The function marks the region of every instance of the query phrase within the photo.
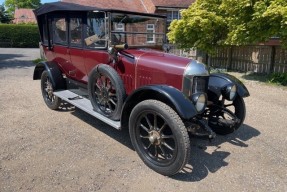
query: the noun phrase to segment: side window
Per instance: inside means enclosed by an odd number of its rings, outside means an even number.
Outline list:
[[[85,42],[86,46],[92,48],[103,48],[107,46],[107,29],[105,25],[105,13],[103,12],[92,12],[88,14],[87,21],[87,29],[86,33]]]
[[[43,19],[43,29],[42,27],[43,31],[43,40],[46,45],[48,42],[48,30],[47,26],[46,19]]]
[[[59,17],[61,18],[55,18],[54,21],[54,27],[53,25],[54,33],[54,41],[56,44],[60,44],[67,45],[67,28],[66,23],[67,23],[65,18],[63,17]]]
[[[48,27],[46,22],[47,22],[44,18],[43,27],[43,38],[44,44],[48,44],[48,39],[49,41],[48,34],[49,32],[50,36],[50,41],[52,45],[52,22],[50,18],[48,20],[48,25],[49,25]]]
[[[70,32],[70,45],[73,46],[81,46],[82,44],[82,18],[70,18],[70,24],[69,22]]]

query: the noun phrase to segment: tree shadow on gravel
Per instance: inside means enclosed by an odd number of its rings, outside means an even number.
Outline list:
[[[206,139],[191,136],[191,155],[187,165],[181,172],[171,177],[172,179],[189,182],[194,182],[199,181],[203,179],[208,176],[209,172],[214,173],[220,169],[220,168],[228,165],[229,164],[223,160],[231,154],[231,153],[227,151],[222,151],[220,145],[227,142],[240,147],[249,147],[245,142],[261,134],[260,132],[254,128],[247,125],[242,125],[238,130],[231,134],[224,136],[217,135],[217,137],[210,142]],[[114,139],[125,146],[134,151],[134,150],[129,137],[129,133],[128,129],[124,129],[121,131],[115,129],[101,121],[93,117],[85,112],[81,110],[76,108],[76,110],[70,113],[75,116],[104,133],[108,136]],[[208,147],[215,148],[212,152],[210,148],[208,152]]]
[[[227,142],[233,145],[240,147],[249,147],[245,142],[261,134],[257,129],[244,124],[238,130],[231,134],[224,136],[217,135],[217,137],[210,142],[208,140],[191,137],[191,156],[187,165],[183,170],[183,171],[173,176],[172,178],[178,180],[190,182],[194,182],[199,181],[203,179],[208,176],[209,172],[214,173],[223,167],[229,165],[225,160],[231,153],[227,151],[222,151],[220,145]],[[208,152],[206,148],[210,146],[216,149]]]
[[[25,55],[21,54],[1,54],[0,52],[0,71],[1,69],[14,68],[24,68],[34,66],[36,65],[30,60],[25,60],[20,58],[25,57],[26,57]]]

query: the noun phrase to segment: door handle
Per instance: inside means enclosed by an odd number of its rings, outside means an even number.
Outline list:
[[[76,74],[76,70],[71,70],[73,71],[69,71],[69,75],[75,75]]]

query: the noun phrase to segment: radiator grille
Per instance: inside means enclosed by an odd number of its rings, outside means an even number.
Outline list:
[[[207,76],[197,76],[193,77],[193,80],[192,93],[196,93],[200,92],[207,93],[208,85],[209,77]]]

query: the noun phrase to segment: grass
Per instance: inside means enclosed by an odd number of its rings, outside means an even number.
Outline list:
[[[246,80],[257,81],[265,83],[269,83],[268,76],[269,75],[263,74],[259,74],[251,73],[247,74],[245,72],[242,76],[242,78]]]
[[[210,72],[213,73],[227,73],[236,77],[242,81],[255,81],[263,83],[268,85],[283,86],[285,89],[287,86],[287,73],[278,73],[266,74],[262,74],[250,72],[244,72],[232,71],[228,71],[225,69],[212,68]]]
[[[41,62],[42,61],[46,61],[44,59],[38,58],[32,61],[34,64],[37,64]]]

